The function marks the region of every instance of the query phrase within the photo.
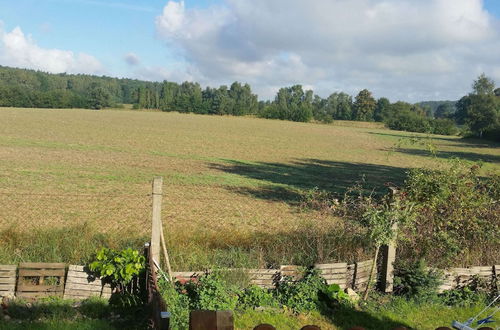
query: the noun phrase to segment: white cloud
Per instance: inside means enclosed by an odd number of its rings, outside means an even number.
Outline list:
[[[223,4],[203,8],[186,9],[184,2],[169,1],[155,21],[158,34],[194,68],[194,79],[209,84],[228,83],[234,80],[249,82],[263,97],[272,97],[276,87],[299,83],[316,87],[316,91],[325,95],[338,89],[353,94],[363,88],[368,88],[380,96],[412,101],[441,98],[458,98],[469,90],[471,82],[482,71],[495,77],[500,70],[497,56],[500,43],[499,22],[485,11],[481,0],[335,0],[317,0],[313,1],[295,0],[226,0]]]
[[[15,67],[35,69],[55,73],[60,73],[64,72],[71,73],[84,73],[95,74],[103,72],[103,68],[100,62],[93,56],[83,53],[76,54],[72,51],[56,49],[49,49],[43,48],[37,45],[30,35],[26,36],[19,26],[7,33],[0,25],[0,64],[2,65]]]

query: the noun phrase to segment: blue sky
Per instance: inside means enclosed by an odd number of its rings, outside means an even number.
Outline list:
[[[500,64],[497,59],[500,49],[499,26],[500,0],[390,0],[385,2],[374,0],[352,0],[347,6],[345,1],[318,0],[314,2],[295,0],[206,0],[171,2],[156,0],[141,1],[123,0],[0,0],[0,38],[0,64],[38,69],[54,72],[59,71],[90,73],[155,80],[195,80],[205,85],[228,84],[235,80],[248,82],[265,98],[271,97],[280,86],[301,83],[323,96],[342,90],[352,94],[363,88],[372,89],[377,97],[408,100],[456,98],[467,91],[474,77],[483,71],[500,82]],[[373,23],[367,24],[366,31],[360,21],[374,18]]]

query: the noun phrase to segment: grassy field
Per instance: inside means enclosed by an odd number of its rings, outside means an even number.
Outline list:
[[[31,229],[39,231],[63,229],[55,237],[65,237],[68,244],[78,239],[93,242],[107,241],[101,236],[86,236],[87,227],[124,237],[123,232],[136,236],[139,242],[148,236],[151,179],[155,176],[164,176],[164,196],[163,219],[169,243],[174,251],[173,260],[176,269],[200,266],[222,259],[230,259],[232,263],[248,263],[248,256],[242,255],[241,250],[256,241],[265,242],[280,240],[296,241],[318,216],[310,212],[301,212],[296,208],[301,192],[316,187],[341,194],[357,181],[363,180],[367,188],[382,191],[386,182],[401,184],[408,168],[426,166],[438,166],[444,159],[456,156],[472,161],[484,160],[483,171],[500,171],[500,145],[483,141],[462,140],[456,137],[433,136],[432,144],[438,149],[437,157],[431,157],[425,147],[428,140],[425,135],[387,130],[375,123],[337,122],[331,125],[277,121],[252,118],[222,117],[172,113],[104,110],[100,111],[69,109],[59,110],[0,108],[0,228],[4,231],[0,238],[13,242],[14,232]],[[28,254],[21,252],[0,254],[0,263],[36,258],[37,253]],[[343,251],[339,249],[324,257],[330,260],[361,257],[364,251]],[[77,261],[83,254],[67,252],[61,261]],[[343,232],[343,227],[333,219],[329,224]],[[45,256],[55,259],[58,253],[45,252]],[[318,228],[327,228],[324,222],[314,221]],[[294,262],[293,258],[276,262]],[[257,260],[259,255],[257,251],[252,260]],[[215,251],[209,257],[205,251]]]
[[[321,329],[344,330],[356,326],[361,326],[369,330],[391,330],[397,327],[405,326],[410,329],[432,330],[440,326],[449,326],[453,320],[464,321],[474,316],[484,308],[484,304],[478,304],[473,306],[451,307],[436,303],[419,304],[400,298],[389,303],[368,307],[358,310],[347,308],[342,308],[324,316],[318,312],[296,315],[286,311],[274,310],[261,311],[253,310],[235,312],[235,328],[243,330],[252,329],[257,325],[263,323],[273,324],[278,329],[298,329],[308,324],[319,325]],[[5,321],[0,314],[0,330],[29,329],[61,330],[66,329],[110,329],[142,329],[141,324],[135,324],[121,320],[110,320],[108,310],[102,307],[99,311],[101,315],[99,319],[92,315],[80,315],[76,308],[66,307],[71,305],[72,301],[62,301],[55,305],[40,303],[44,307],[42,312],[35,317],[26,310],[23,315],[15,315],[11,321]]]

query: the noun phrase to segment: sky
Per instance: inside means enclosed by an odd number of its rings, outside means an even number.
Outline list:
[[[0,0],[0,65],[34,69],[55,73],[81,73],[159,81],[197,81],[203,86],[230,85],[233,81],[248,82],[261,99],[272,99],[279,88],[299,84],[323,97],[340,90],[354,95],[366,87],[377,97],[387,97],[392,101],[456,100],[470,91],[473,80],[483,72],[500,84],[500,0],[226,0],[192,0],[178,1],[142,0]]]

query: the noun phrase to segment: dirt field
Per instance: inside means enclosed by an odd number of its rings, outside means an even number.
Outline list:
[[[24,109],[0,108],[0,188],[1,196],[0,227],[21,223],[25,226],[65,226],[81,220],[100,219],[106,228],[127,227],[130,231],[145,232],[149,222],[149,196],[152,177],[164,176],[164,221],[171,241],[185,242],[196,237],[201,242],[217,235],[225,245],[242,238],[233,232],[271,235],[292,230],[303,220],[310,218],[312,214],[296,211],[297,191],[317,188],[340,193],[357,181],[364,180],[366,187],[382,191],[386,182],[401,184],[408,167],[439,166],[443,159],[458,156],[471,161],[483,160],[485,171],[500,171],[500,149],[498,144],[464,140],[454,137],[434,136],[431,144],[438,149],[437,157],[431,157],[425,146],[428,142],[425,135],[387,130],[374,123],[337,122],[331,125],[278,121],[248,118],[207,116],[161,112]],[[9,194],[31,194],[20,198]]]

